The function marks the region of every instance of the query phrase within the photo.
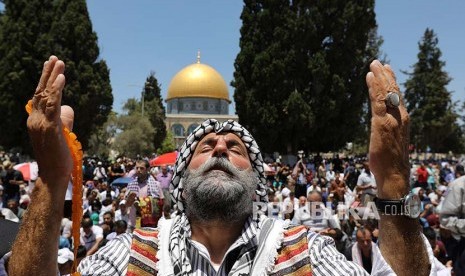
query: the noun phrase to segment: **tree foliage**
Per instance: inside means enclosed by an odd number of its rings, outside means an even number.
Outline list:
[[[111,146],[115,150],[121,155],[123,155],[134,158],[138,155],[144,156],[150,156],[154,151],[154,147],[152,138],[155,133],[154,129],[147,117],[142,117],[141,114],[136,113],[129,115],[122,115],[118,118],[117,122],[120,132],[116,136]]]
[[[381,40],[377,35],[373,0],[355,1],[338,0],[330,1],[245,0],[241,17],[243,24],[241,28],[240,51],[235,60],[234,79],[231,84],[235,87],[234,97],[240,122],[249,128],[265,151],[281,151],[294,152],[298,149],[317,151],[336,150],[344,146],[346,142],[366,133],[363,114],[367,111],[367,91],[365,80],[369,62],[378,57]]]
[[[155,148],[157,149],[161,147],[163,142],[167,135],[166,127],[165,122],[165,109],[163,104],[163,100],[161,94],[161,89],[157,79],[154,72],[150,72],[150,73],[146,80],[144,88],[142,92],[144,96],[144,109],[151,123],[154,128],[155,132],[153,136],[153,143]]]
[[[89,139],[89,144],[87,152],[92,155],[96,155],[103,159],[107,159],[110,156],[112,149],[113,151],[112,144],[120,131],[118,121],[118,116],[115,112],[111,112],[106,122],[101,127],[97,128],[97,130],[93,132]]]
[[[151,137],[155,149],[160,148],[162,143],[166,136],[166,127],[164,122],[165,118],[165,109],[163,105],[163,101],[161,95],[161,89],[154,72],[151,72],[147,78],[141,94],[141,99],[131,98],[127,100],[123,107],[128,113],[128,115],[139,114],[144,117],[147,117],[156,132]]]
[[[176,145],[174,141],[174,136],[172,132],[171,131],[167,131],[167,134],[161,145],[157,150],[157,154],[162,154],[175,151],[177,149]]]
[[[63,93],[63,104],[71,105],[75,110],[75,119],[74,130],[86,150],[89,138],[95,130],[105,122],[110,111],[113,101],[109,77],[109,71],[105,62],[99,59],[99,50],[97,44],[97,35],[93,32],[85,0],[14,0],[4,0],[5,8],[4,13],[1,17],[0,34],[0,107],[6,120],[0,120],[0,128],[8,131],[7,135],[0,136],[0,144],[8,148],[18,146],[26,152],[30,152],[29,140],[27,135],[26,124],[27,115],[23,107],[31,97],[36,88],[44,61],[53,53],[66,62],[66,86]]]
[[[457,121],[459,115],[457,112],[457,103],[453,103],[451,99],[451,94],[446,87],[449,83],[451,79],[448,74],[444,70],[445,62],[441,60],[441,51],[438,45],[438,38],[432,29],[427,28],[422,39],[419,43],[418,61],[412,67],[414,72],[408,73],[409,77],[405,84],[405,97],[407,109],[410,115],[411,125],[411,141],[419,150],[425,151],[429,146],[432,152],[446,152],[451,151],[462,152],[464,148],[463,141],[463,133]]]

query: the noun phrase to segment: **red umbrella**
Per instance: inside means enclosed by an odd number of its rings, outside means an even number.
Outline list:
[[[24,162],[26,163],[21,163],[14,166],[13,168],[16,170],[21,172],[25,181],[29,181],[34,174],[34,169],[35,171],[34,165],[30,162]]]
[[[171,152],[163,154],[149,161],[150,162],[150,166],[155,167],[155,166],[170,165],[174,165],[176,161],[177,155],[177,151],[173,151],[175,152]]]

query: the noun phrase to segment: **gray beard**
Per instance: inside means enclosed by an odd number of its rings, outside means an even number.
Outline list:
[[[186,204],[186,214],[188,218],[202,222],[209,222],[217,220],[221,220],[231,222],[240,221],[245,219],[252,214],[253,208],[253,200],[258,180],[254,171],[250,170],[239,170],[226,159],[214,157],[210,159],[198,169],[194,170],[187,169],[184,175],[184,196]]]

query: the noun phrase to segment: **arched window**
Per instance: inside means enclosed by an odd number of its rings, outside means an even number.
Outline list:
[[[189,135],[191,133],[200,125],[195,123],[193,124],[191,124],[188,128],[187,132],[188,132]]]
[[[184,127],[180,124],[175,124],[173,125],[172,125],[171,129],[174,134],[174,136],[179,136],[184,137]]]

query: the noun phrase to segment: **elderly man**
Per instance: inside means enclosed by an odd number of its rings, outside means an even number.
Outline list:
[[[235,122],[229,121],[221,124],[214,120],[206,120],[186,140],[179,155],[171,183],[173,203],[177,205],[178,212],[176,217],[159,229],[147,229],[121,235],[91,257],[84,259],[80,265],[81,273],[87,275],[291,275],[361,275],[366,274],[360,266],[346,260],[335,248],[332,240],[307,230],[303,226],[289,227],[282,222],[267,218],[254,211],[253,201],[266,205],[267,198],[261,153],[255,141],[248,131]],[[33,271],[35,275],[56,275],[56,251],[65,190],[69,175],[72,169],[72,159],[61,131],[60,112],[61,92],[64,86],[64,63],[53,56],[45,64],[42,76],[33,99],[33,109],[28,121],[28,128],[41,173],[36,185],[30,207],[13,248],[9,269],[13,275],[26,275]],[[406,109],[392,98],[399,93],[391,68],[375,61],[370,66],[372,72],[367,75],[373,116],[370,149],[370,165],[377,178],[378,194],[386,206],[388,198],[394,202],[408,194],[408,122]],[[434,263],[427,253],[426,240],[421,234],[418,220],[392,212],[380,218],[380,250],[388,264],[372,268],[374,274],[394,271],[400,275],[428,275]],[[384,102],[389,91],[394,91],[389,96],[389,102]],[[24,252],[28,252],[28,258],[24,258]],[[61,114],[69,116],[68,110]]]
[[[169,187],[172,176],[172,175],[169,171],[168,173],[168,169],[167,165],[163,165],[160,167],[161,171],[156,176],[156,180],[159,181],[165,197],[167,200],[168,201],[164,203],[166,204],[170,204],[169,199]]]
[[[331,210],[327,208],[322,202],[322,195],[318,191],[314,191],[309,194],[307,198],[303,196],[299,198],[299,207],[294,216],[293,221],[294,222],[299,225],[304,225],[312,231],[322,234],[326,234],[330,229],[340,228],[338,221],[332,217]]]
[[[362,228],[356,231],[356,243],[353,244],[351,252],[352,260],[356,263],[363,267],[368,273],[372,273],[372,268],[377,266],[376,263],[383,259],[377,246],[372,240],[372,234],[368,229]]]

